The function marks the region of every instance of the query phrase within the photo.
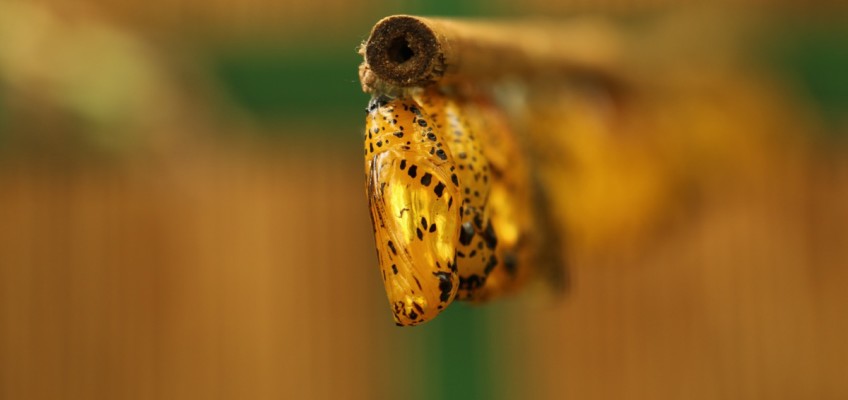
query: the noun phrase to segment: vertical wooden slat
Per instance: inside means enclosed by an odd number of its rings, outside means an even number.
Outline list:
[[[0,379],[3,398],[374,398],[369,381],[376,367],[370,320],[374,297],[366,293],[373,270],[369,233],[359,170],[346,167],[359,161],[330,149],[302,155],[287,151],[272,155],[208,154],[174,162],[135,161],[104,167],[77,166],[62,172],[28,165],[0,171],[0,355]]]

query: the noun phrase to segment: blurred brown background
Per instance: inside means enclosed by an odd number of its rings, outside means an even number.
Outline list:
[[[567,238],[561,249],[571,265],[570,293],[552,300],[533,287],[520,297],[477,308],[458,304],[424,327],[403,329],[393,326],[376,265],[361,172],[360,133],[367,96],[358,89],[356,47],[379,17],[395,13],[465,16],[569,15],[575,10],[612,11],[623,28],[642,26],[659,7],[615,3],[493,2],[196,1],[119,3],[95,0],[80,2],[0,2],[0,399],[118,398],[561,398],[836,399],[848,397],[848,176],[845,139],[848,134],[848,54],[844,14],[787,5],[792,20],[748,10],[749,17],[772,22],[743,53],[727,52],[734,62],[675,64],[658,55],[665,44],[644,48],[650,62],[670,66],[637,89],[627,106],[609,114],[601,94],[583,88],[535,110],[564,135],[545,143],[570,162],[540,159],[557,208],[553,214]],[[691,43],[697,54],[711,43]]]

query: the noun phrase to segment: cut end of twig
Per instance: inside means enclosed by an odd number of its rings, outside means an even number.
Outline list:
[[[416,17],[399,15],[387,17],[377,23],[373,29],[369,38],[365,45],[365,61],[370,72],[386,84],[403,87],[416,86],[423,86],[439,79],[444,71],[444,63],[443,46],[434,30],[426,24],[424,20]]]
[[[368,39],[358,51],[366,58],[360,69],[360,81],[365,92],[386,94],[401,93],[410,87],[423,87],[438,83],[448,85],[459,82],[481,84],[502,79],[522,79],[530,82],[554,76],[587,76],[611,82],[617,81],[622,61],[617,36],[604,24],[592,19],[553,23],[542,21],[503,21],[457,20],[397,15],[384,18],[374,26]]]

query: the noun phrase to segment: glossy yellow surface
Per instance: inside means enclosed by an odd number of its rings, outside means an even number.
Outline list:
[[[530,237],[531,225],[531,191],[527,167],[523,163],[518,143],[497,108],[482,97],[476,98],[447,94],[436,88],[412,91],[402,98],[375,97],[369,105],[365,133],[366,183],[381,273],[396,322],[400,325],[415,325],[433,318],[454,300],[484,301],[510,291],[526,280],[531,270],[534,238]]]

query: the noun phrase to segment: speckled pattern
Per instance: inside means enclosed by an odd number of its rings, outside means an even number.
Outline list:
[[[433,318],[455,298],[459,284],[456,261],[456,244],[459,238],[460,217],[462,210],[459,185],[453,182],[455,163],[452,154],[437,131],[431,118],[425,115],[418,104],[412,100],[376,97],[369,103],[365,134],[366,174],[366,187],[382,275],[396,323],[400,325],[415,325]]]
[[[459,273],[459,290],[457,294],[457,300],[472,300],[476,291],[484,285],[487,275],[499,264],[493,250],[497,244],[497,236],[491,225],[487,205],[490,187],[489,164],[482,151],[480,141],[470,127],[460,102],[431,89],[426,91],[421,90],[413,92],[413,97],[433,120],[435,130],[443,132],[455,161],[455,180],[461,183],[460,195],[463,208],[459,239],[456,245],[457,264]]]
[[[473,115],[475,119],[488,119],[489,115],[471,101],[444,94],[437,89],[416,89],[400,97],[375,96],[368,105],[364,140],[366,186],[382,277],[396,323],[401,326],[416,325],[434,318],[455,299],[477,301],[493,298],[507,289],[508,281],[516,277],[518,239],[526,224],[515,220],[519,215],[512,209],[527,196],[516,192],[513,183],[507,188],[492,175],[490,158],[500,161],[513,152],[497,149],[499,145],[516,145],[503,140],[505,125],[501,124],[496,133],[489,121],[469,121],[466,115]],[[498,226],[511,231],[509,243],[499,247]],[[500,201],[490,205],[490,193],[493,187],[501,189]],[[487,278],[492,274],[499,277],[487,288]],[[496,176],[504,178],[501,170]]]

